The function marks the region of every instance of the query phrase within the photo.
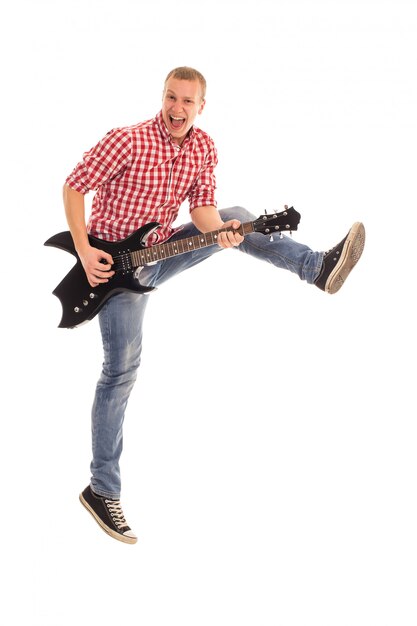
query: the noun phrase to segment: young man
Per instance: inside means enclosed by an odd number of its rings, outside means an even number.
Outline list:
[[[330,293],[336,293],[361,255],[364,246],[365,232],[362,223],[355,223],[345,238],[328,253],[316,252],[288,237],[269,237],[256,233],[243,237],[235,231],[242,222],[252,221],[256,218],[240,206],[220,211],[216,209],[214,169],[217,163],[217,153],[213,142],[207,134],[193,125],[195,120],[204,110],[206,83],[204,77],[193,68],[181,67],[169,72],[165,82],[161,110],[154,119],[130,127],[113,129],[85,155],[67,179],[64,188],[65,211],[76,249],[92,287],[111,280],[113,260],[109,254],[90,245],[87,233],[112,241],[122,239],[149,222],[159,222],[162,228],[148,236],[147,245],[188,237],[230,226],[231,231],[219,233],[218,244],[167,259],[140,269],[141,284],[156,286],[177,273],[200,262],[223,248],[237,247],[244,252],[295,273],[302,279]],[[120,503],[121,485],[119,463],[122,447],[122,428],[126,405],[135,380],[141,357],[142,323],[148,298],[146,294],[124,292],[110,298],[99,313],[104,352],[104,362],[92,409],[92,444],[91,483],[80,495],[81,502],[104,530],[114,538],[127,543],[134,543],[138,540],[126,522]],[[191,222],[180,229],[171,228],[181,205],[187,198],[189,202]],[[90,190],[96,190],[87,227],[85,221],[84,195]]]

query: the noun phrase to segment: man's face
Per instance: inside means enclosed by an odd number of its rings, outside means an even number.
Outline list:
[[[175,143],[181,145],[188,132],[192,126],[197,115],[202,113],[205,103],[201,96],[201,89],[199,81],[180,80],[175,78],[170,78],[167,83],[163,94],[162,109],[162,116],[167,128]]]

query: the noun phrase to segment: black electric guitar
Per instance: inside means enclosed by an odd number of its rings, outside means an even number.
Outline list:
[[[83,267],[75,249],[71,234],[67,231],[57,234],[46,241],[44,245],[62,249],[74,255],[77,260],[75,265],[58,285],[52,293],[61,301],[63,312],[59,328],[73,328],[93,318],[111,296],[126,290],[141,293],[151,292],[155,287],[141,285],[135,275],[135,270],[152,262],[158,261],[216,244],[219,232],[233,229],[222,229],[174,241],[169,241],[149,247],[145,246],[143,242],[149,234],[160,226],[157,222],[152,222],[140,228],[127,238],[112,243],[89,235],[90,245],[111,254],[114,262],[112,269],[115,273],[107,283],[102,283],[93,288],[89,284]],[[254,221],[241,224],[237,231],[243,236],[256,232],[268,235],[278,232],[289,232],[297,230],[301,215],[292,207],[282,212],[263,216]]]

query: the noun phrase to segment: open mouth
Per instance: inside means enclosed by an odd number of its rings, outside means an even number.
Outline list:
[[[185,123],[185,118],[175,117],[170,115],[169,118],[170,118],[170,122],[172,126],[175,130],[180,130],[183,126]]]

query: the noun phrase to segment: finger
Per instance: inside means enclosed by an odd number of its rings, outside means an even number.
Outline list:
[[[219,232],[217,238],[217,243],[221,248],[225,247],[224,242],[225,244],[224,233],[225,232]]]
[[[228,230],[230,231],[224,231],[219,234],[218,239],[218,244],[223,248],[229,248],[238,246],[243,240],[243,237],[238,233]]]
[[[230,231],[227,233],[227,237],[230,244],[234,247],[238,246],[243,240],[243,237],[238,233],[234,231]]]
[[[99,265],[94,265],[93,271],[104,272],[108,272],[112,269],[112,265],[111,264],[107,264],[103,261],[101,261]]]
[[[114,271],[110,271],[106,272],[98,269],[93,268],[88,274],[88,279],[90,283],[94,283],[97,285],[101,283],[107,283],[109,280],[115,273]]]
[[[225,238],[223,233],[220,233],[217,240],[218,245],[222,248],[226,248],[230,247],[229,244],[228,240]]]
[[[106,258],[99,256],[94,262],[94,267],[98,269],[98,270],[111,269],[113,263],[113,259],[110,255],[110,261]]]
[[[226,231],[222,233],[221,234],[221,242],[223,247],[225,248],[229,248],[233,247],[233,242],[232,235],[230,231]]]
[[[103,260],[107,261],[108,264],[112,265],[114,262],[112,256],[108,253],[105,252],[101,250],[99,250],[99,252],[101,256],[101,263]]]
[[[111,268],[111,266],[108,266],[109,269],[104,269],[107,267],[105,266],[97,266],[93,265],[88,268],[88,273],[95,276],[99,278],[106,278],[114,274],[114,272]]]
[[[89,280],[89,282],[92,286],[96,287],[101,284],[103,284],[109,282],[109,279],[105,278],[100,278],[93,275]]]

